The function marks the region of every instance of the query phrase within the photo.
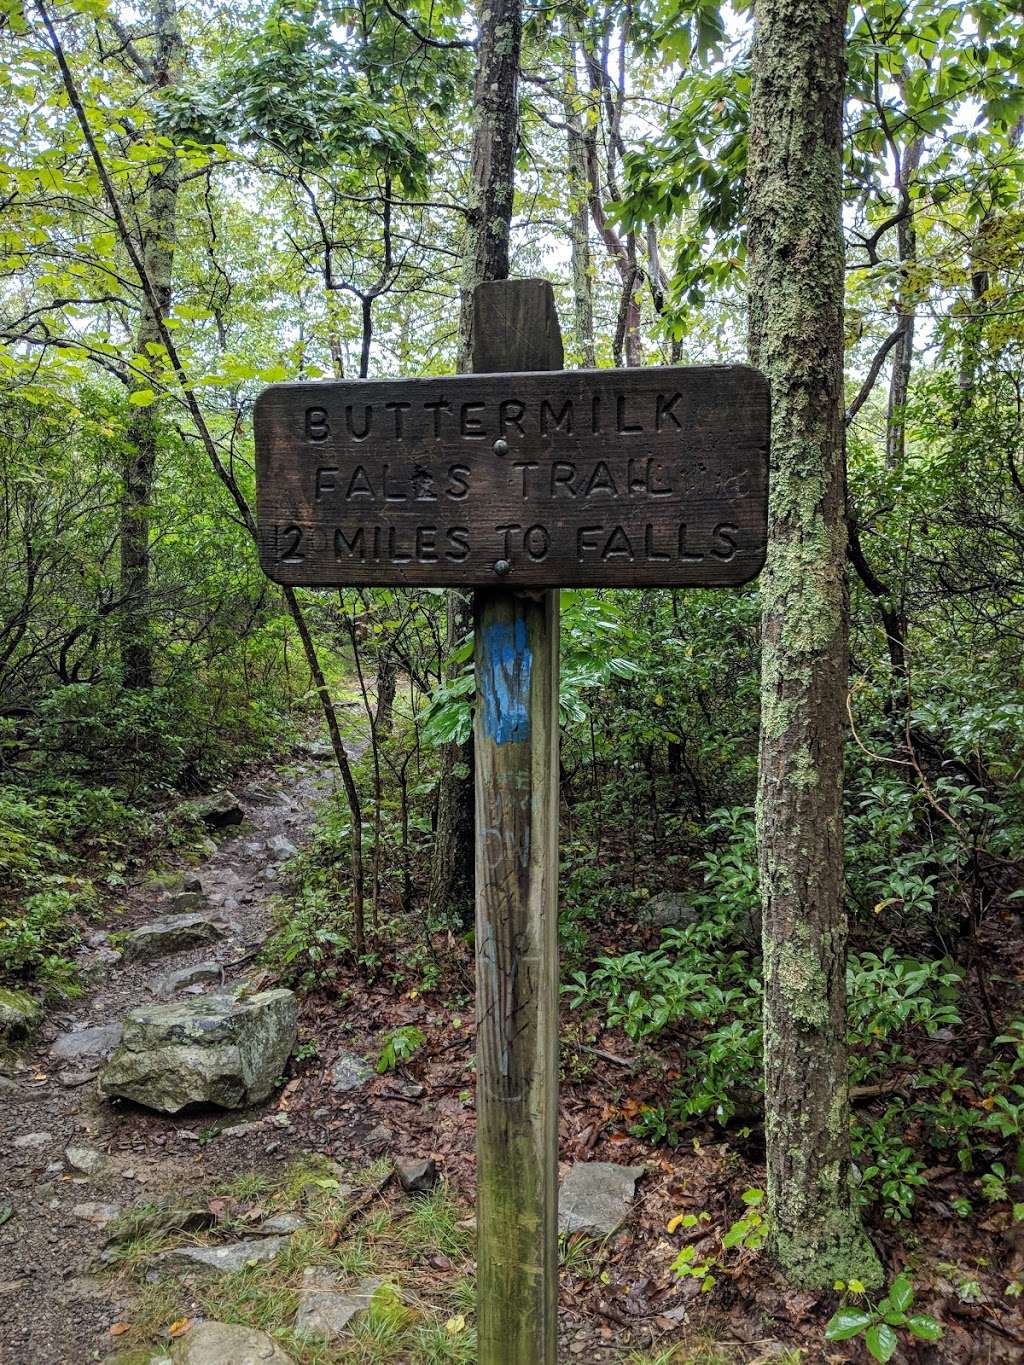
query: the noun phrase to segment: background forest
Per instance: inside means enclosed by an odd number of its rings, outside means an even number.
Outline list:
[[[237,3],[0,0],[0,958],[5,1016],[67,1008],[87,992],[86,939],[161,860],[203,857],[208,793],[310,760],[339,775],[306,842],[274,885],[276,926],[260,952],[266,974],[303,994],[308,1068],[337,1019],[358,1015],[383,1072],[426,1080],[455,1041],[471,1089],[472,904],[470,811],[472,644],[464,602],[441,590],[281,591],[261,574],[254,546],[252,406],[263,385],[282,379],[437,375],[468,366],[461,303],[482,214],[472,178],[477,15],[449,0]],[[854,1278],[822,1294],[785,1297],[760,1256],[763,1177],[760,898],[754,812],[757,779],[761,602],[757,583],[738,591],[564,591],[561,694],[563,1075],[579,1150],[656,1163],[667,1179],[629,1251],[565,1246],[563,1292],[634,1350],[625,1282],[671,1287],[707,1341],[636,1360],[750,1359],[752,1302],[786,1349],[824,1360],[825,1328],[881,1359],[1019,1359],[1024,1278],[1024,691],[1024,109],[1020,10],[1012,4],[870,0],[849,10],[844,141],[846,445],[851,631],[845,801],[850,1073],[855,1199],[883,1260],[890,1325]],[[509,273],[553,281],[570,367],[743,362],[748,356],[746,204],[751,14],[707,0],[569,0],[524,9]],[[393,1352],[314,1359],[475,1359],[464,1321],[415,1355],[407,1321],[394,1328]],[[902,1296],[912,1280],[928,1309],[914,1329]],[[454,1232],[437,1254],[458,1269],[467,1248]],[[248,1303],[231,1319],[266,1325]]]

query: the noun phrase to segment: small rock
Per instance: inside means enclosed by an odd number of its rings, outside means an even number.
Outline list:
[[[277,1083],[296,1040],[298,1004],[293,991],[276,988],[241,999],[215,994],[184,1002],[136,1008],[127,1015],[120,1047],[99,1078],[99,1090],[103,1096],[126,1098],[165,1113],[176,1113],[192,1103],[212,1103],[224,1108],[240,1108],[266,1099]]]
[[[369,1150],[381,1150],[387,1147],[394,1139],[394,1131],[385,1124],[378,1124],[366,1135],[365,1144]]]
[[[94,1178],[99,1178],[110,1174],[112,1170],[111,1162],[105,1154],[95,1149],[83,1146],[68,1146],[65,1151],[65,1158],[68,1165],[71,1169]]]
[[[375,1074],[373,1070],[360,1056],[341,1048],[336,1054],[332,1064],[333,1079],[331,1085],[333,1091],[343,1093],[362,1086]]]
[[[580,1232],[600,1238],[611,1236],[623,1222],[635,1197],[635,1184],[643,1173],[643,1167],[632,1167],[602,1162],[576,1163],[569,1171],[560,1189],[558,1223],[560,1232],[568,1234]]]
[[[205,798],[197,803],[196,809],[201,820],[209,829],[219,829],[243,823],[244,812],[235,797],[227,790]]]
[[[639,922],[643,927],[654,928],[676,928],[695,922],[699,917],[699,911],[690,904],[688,899],[684,894],[673,892],[663,892],[651,898],[639,912]]]
[[[90,1069],[66,1070],[60,1072],[57,1077],[59,1084],[66,1088],[76,1088],[94,1081],[99,1072],[97,1068]]]
[[[391,1078],[385,1084],[381,1094],[388,1096],[393,1096],[407,1101],[414,1102],[422,1099],[426,1092],[425,1087],[421,1084],[413,1082],[407,1082],[397,1078]]]
[[[436,1163],[432,1158],[420,1159],[408,1157],[400,1157],[395,1159],[395,1170],[402,1188],[406,1193],[426,1193],[437,1183],[438,1175]]]
[[[265,1131],[263,1120],[255,1120],[235,1124],[224,1128],[219,1132],[218,1137],[223,1138],[236,1138],[248,1136],[256,1132]]]
[[[119,1218],[122,1211],[119,1205],[95,1201],[88,1201],[74,1206],[71,1211],[74,1217],[87,1221],[102,1229]]]
[[[172,1207],[168,1208],[149,1208],[143,1211],[131,1210],[108,1235],[103,1244],[107,1248],[123,1244],[144,1235],[180,1233],[199,1233],[216,1225],[216,1215],[207,1207]]]
[[[283,1236],[268,1236],[220,1246],[184,1246],[161,1253],[152,1258],[147,1278],[150,1282],[168,1275],[198,1275],[203,1278],[239,1271],[247,1266],[272,1260],[285,1248],[289,1239]]]
[[[261,1236],[269,1234],[286,1236],[301,1231],[307,1226],[306,1219],[297,1213],[289,1212],[283,1212],[267,1218],[256,1230]]]
[[[159,998],[169,998],[181,990],[213,983],[222,984],[224,974],[221,965],[217,961],[209,960],[169,972],[153,980],[150,985],[151,991]]]
[[[203,889],[201,879],[194,873],[184,874],[182,881],[182,890],[185,892],[202,893]]]
[[[168,897],[165,903],[170,911],[174,913],[201,913],[208,910],[209,904],[207,897],[200,891],[182,891]]]
[[[190,1330],[176,1339],[172,1348],[171,1359],[174,1365],[289,1365],[290,1357],[264,1332],[237,1325],[212,1322],[202,1322],[192,1326]]]
[[[91,949],[98,949],[107,945],[109,938],[109,932],[104,930],[93,930],[84,935],[84,942],[87,947]]]
[[[22,1036],[31,1030],[38,1022],[42,1016],[42,1008],[37,1000],[25,992],[6,989],[0,989],[0,1039],[7,1039]]]
[[[13,1139],[12,1146],[18,1149],[36,1149],[47,1146],[54,1140],[50,1132],[31,1132],[17,1136]]]
[[[119,1022],[79,1028],[58,1035],[50,1049],[50,1054],[55,1060],[74,1062],[90,1059],[100,1061],[112,1054],[120,1040],[122,1028]]]
[[[124,951],[125,960],[135,962],[144,961],[218,940],[223,936],[223,926],[199,913],[185,913],[159,917],[129,934]]]
[[[280,861],[293,857],[298,851],[296,845],[283,834],[274,834],[267,841],[266,846],[268,853],[274,855],[275,860]]]
[[[321,1270],[311,1268],[304,1272],[294,1326],[295,1335],[308,1339],[332,1340],[340,1336],[358,1315],[369,1309],[375,1294],[384,1282],[379,1279],[368,1278],[360,1280],[353,1292],[339,1289],[338,1282],[326,1277]]]

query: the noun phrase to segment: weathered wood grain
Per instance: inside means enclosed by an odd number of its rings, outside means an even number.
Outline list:
[[[274,384],[258,400],[255,419],[260,556],[264,570],[276,581],[292,585],[633,586],[723,586],[741,584],[760,572],[766,547],[769,406],[767,383],[759,373],[744,366],[539,372],[536,360],[529,371],[425,379]],[[526,296],[505,302],[500,330],[515,366],[552,343],[548,334],[528,335]],[[502,348],[492,332],[480,360],[489,366]]]
[[[478,1337],[480,1365],[555,1365],[557,1345],[557,1150],[558,968],[557,907],[559,630],[557,592],[491,588],[474,594],[477,701],[474,732],[476,840]],[[562,365],[562,347],[551,285],[533,280],[479,286],[474,297],[474,365]]]

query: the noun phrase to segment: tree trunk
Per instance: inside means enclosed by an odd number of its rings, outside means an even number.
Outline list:
[[[471,183],[467,213],[468,235],[460,319],[460,372],[468,370],[472,354],[473,292],[479,283],[509,278],[509,245],[514,192],[514,173],[518,136],[518,85],[522,27],[521,0],[480,0],[478,63],[473,101],[474,132],[471,162]]]
[[[473,103],[474,132],[471,163],[471,183],[467,219],[466,266],[461,303],[459,370],[469,369],[473,352],[473,296],[477,284],[508,278],[510,237],[519,118],[518,87],[522,25],[521,0],[481,0],[478,45],[478,64]],[[429,903],[433,910],[454,909],[468,928],[474,914],[473,781],[474,756],[472,738],[464,745],[447,745],[442,757]],[[462,594],[449,593],[448,646],[452,649],[470,627],[470,609]]]
[[[905,405],[908,397],[912,364],[916,315],[915,282],[906,278],[916,263],[917,241],[910,194],[910,188],[919,166],[923,143],[919,137],[910,143],[904,151],[897,178],[901,208],[908,214],[897,224],[897,244],[900,275],[896,305],[900,335],[893,350],[888,405],[886,443],[887,463],[892,468],[899,468],[904,463],[906,450]]]
[[[841,430],[843,385],[843,251],[841,231],[841,125],[845,4],[838,0],[756,0],[748,171],[751,351],[772,387],[772,484],[767,565],[763,577],[762,716],[758,805],[765,987],[764,1022],[766,1142],[773,1251],[780,1268],[795,1285],[827,1290],[838,1279],[880,1283],[880,1266],[853,1210],[850,1193],[845,989],[846,923],[843,899],[842,754],[847,668],[846,534]]]
[[[442,753],[428,903],[433,914],[452,913],[466,929],[473,924],[475,891],[474,868],[474,790],[473,777],[474,749],[472,737],[465,744],[447,744]],[[448,618],[447,641],[449,652],[455,649],[471,628],[471,608],[467,597],[455,590],[448,593]]]
[[[121,637],[121,654],[124,685],[132,689],[152,686],[153,670],[149,618],[150,572],[150,524],[158,442],[157,405],[143,407],[133,407],[126,433],[127,455],[121,511],[120,559],[121,592],[124,603]],[[171,152],[161,168],[150,177],[147,192],[147,212],[142,235],[142,258],[161,317],[166,318],[170,309],[173,274],[179,170],[175,154]],[[174,83],[182,50],[175,0],[154,0],[153,14],[155,49],[152,66],[153,84],[158,89]],[[151,358],[148,346],[161,344],[161,329],[148,291],[143,290],[140,319],[135,342],[135,353]],[[145,380],[135,388],[149,388]]]
[[[573,285],[575,338],[583,368],[596,368],[594,333],[592,265],[589,236],[588,192],[586,150],[577,104],[578,90],[576,75],[576,44],[567,33],[563,94],[563,105],[567,142],[567,200],[571,253],[571,272]]]

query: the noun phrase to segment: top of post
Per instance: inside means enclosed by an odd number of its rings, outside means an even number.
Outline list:
[[[560,328],[552,286],[549,281],[541,279],[518,279],[483,282],[475,287],[473,295],[473,372],[480,373],[555,370],[563,368],[564,355]]]

